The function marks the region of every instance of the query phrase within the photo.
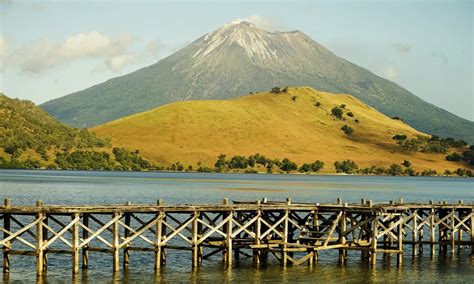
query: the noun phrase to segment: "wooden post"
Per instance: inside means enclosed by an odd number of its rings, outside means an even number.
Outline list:
[[[120,260],[119,259],[119,243],[120,239],[119,224],[117,219],[112,225],[113,240],[112,244],[113,262],[113,270],[114,272],[118,272],[120,270],[119,265]],[[111,218],[115,218],[119,216],[121,214],[118,212],[114,212]]]
[[[230,209],[228,215],[230,217],[228,222],[226,226],[226,243],[227,247],[226,252],[226,262],[228,267],[232,266],[232,221],[233,212]]]
[[[197,211],[196,210],[193,214],[192,233],[192,264],[193,268],[197,267],[199,265],[198,254],[199,254],[198,250],[199,248],[197,243],[198,241],[198,221],[199,215]]]
[[[288,237],[288,221],[289,211],[288,208],[285,212],[283,224],[282,240],[281,249],[281,263],[285,268],[287,265],[288,257],[287,253]]]
[[[73,274],[77,274],[79,271],[79,231],[78,224],[77,222],[71,227],[72,231],[72,269]],[[75,213],[71,216],[72,222],[74,222],[79,218],[81,214],[77,213]]]
[[[375,266],[376,264],[376,256],[377,244],[378,224],[378,214],[377,216],[375,212],[373,215],[372,225],[371,236],[371,247],[370,262],[372,266]]]
[[[47,250],[44,250],[43,253],[43,271],[47,271],[48,267],[48,255]],[[43,228],[43,243],[47,242],[48,238],[48,231],[46,227],[44,225]],[[46,214],[44,214],[43,219],[44,217],[43,224],[48,225],[48,215]]]
[[[128,269],[129,265],[129,261],[130,251],[131,242],[127,243],[124,248],[123,259],[123,270]],[[131,223],[131,217],[129,213],[125,213],[124,219],[125,225],[129,227],[130,227]],[[130,230],[126,227],[124,229],[124,237],[125,239],[129,237],[130,235]]]
[[[86,245],[82,247],[82,269],[84,269],[84,270],[88,268],[88,253],[89,255],[88,249],[88,245]],[[82,221],[84,226],[87,227],[89,226],[89,215],[86,213],[84,213],[83,216],[83,221]],[[88,239],[89,235],[89,232],[83,228],[82,229],[82,236],[83,240],[84,240]]]
[[[346,245],[346,210],[344,209],[341,216],[340,225],[339,241],[341,245]],[[339,248],[339,261],[340,263],[344,263],[346,259],[346,250],[345,248],[341,248],[340,250]]]
[[[10,269],[10,260],[11,242],[9,241],[5,243],[3,247],[3,273],[9,273]],[[10,231],[10,214],[4,214],[4,229],[8,231]],[[11,202],[10,198],[6,198],[4,201],[4,206],[5,208],[9,208],[11,206]],[[3,233],[3,238],[6,239],[10,234],[6,232]]]
[[[399,221],[400,222],[398,226],[397,246],[399,251],[397,257],[398,266],[399,265],[401,265],[403,260],[403,221],[402,223],[403,218],[403,214],[401,213],[400,212]]]
[[[40,211],[41,212],[37,213],[37,217],[38,222],[36,226],[36,273],[39,277],[43,274],[44,266],[44,259],[43,238],[43,225],[42,220],[44,216],[44,213]],[[41,200],[37,200],[39,201],[36,201],[36,206],[40,208],[44,205],[43,204]]]
[[[471,255],[474,255],[474,209],[471,209],[470,229],[471,249]]]
[[[412,225],[412,239],[413,243],[412,248],[412,252],[414,256],[418,255],[417,247],[418,237],[418,227],[417,229],[418,223],[418,210],[414,210],[414,214]]]
[[[255,236],[254,243],[256,246],[260,245],[261,225],[261,209],[259,208],[256,213],[258,217],[256,221],[255,220],[254,232]],[[253,251],[253,262],[256,264],[260,264],[261,260],[261,255],[260,248],[254,248]],[[260,206],[260,200],[257,201],[257,206]]]
[[[435,209],[432,207],[430,211],[430,224],[429,222],[430,228],[430,252],[431,256],[434,256],[435,254],[435,214]]]
[[[162,263],[163,264],[164,263],[166,259],[165,250],[162,244],[162,241],[166,235],[166,226],[163,225],[163,223],[166,219],[166,213],[164,212],[160,212],[160,217],[156,224],[155,241],[155,255],[154,268],[156,271],[160,269]],[[157,202],[157,206],[160,207],[164,205],[164,203],[163,199],[158,199]]]
[[[450,239],[450,248],[451,254],[454,254],[455,252],[455,232],[456,234],[455,225],[455,216],[456,212],[454,208],[453,208],[451,212],[451,216],[450,232],[451,230]]]

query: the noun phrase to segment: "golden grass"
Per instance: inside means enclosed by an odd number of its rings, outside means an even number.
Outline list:
[[[177,102],[159,107],[149,111],[129,116],[90,129],[101,137],[110,137],[114,146],[124,147],[133,150],[138,149],[145,158],[165,165],[180,161],[184,164],[196,166],[197,162],[212,167],[220,152],[228,156],[260,153],[268,157],[281,159],[287,157],[299,164],[319,160],[325,161],[326,165],[324,172],[334,172],[332,164],[337,160],[350,159],[356,161],[360,167],[385,166],[410,160],[417,171],[430,168],[441,172],[446,169],[455,170],[460,164],[446,161],[443,154],[412,153],[404,150],[391,139],[396,134],[404,134],[411,136],[424,134],[401,122],[388,117],[349,95],[341,94],[336,95],[319,91],[306,87],[297,87],[280,94],[260,93],[229,100],[210,100]],[[354,118],[345,115],[346,121],[338,120],[330,115],[332,107],[342,104],[346,105],[344,112],[354,112]],[[353,136],[348,136],[340,129],[345,123],[355,130]],[[318,108],[314,105],[318,100],[321,104]],[[296,95],[296,101],[291,99]]]

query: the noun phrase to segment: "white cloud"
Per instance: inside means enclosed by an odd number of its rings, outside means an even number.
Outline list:
[[[397,69],[396,68],[392,66],[389,66],[384,70],[383,75],[386,79],[388,79],[392,81],[396,79],[397,78],[399,74]]]
[[[22,72],[29,73],[40,73],[77,60],[84,59],[101,59],[110,61],[110,65],[111,71],[126,63],[125,57],[129,52],[128,50],[133,42],[133,37],[128,34],[124,34],[114,37],[109,37],[97,31],[89,31],[91,32],[80,33],[72,35],[59,42],[52,41],[47,38],[39,39],[24,45],[20,47],[7,56],[7,65],[17,68]]]
[[[104,64],[107,68],[108,69],[116,73],[120,72],[126,65],[137,62],[137,56],[136,56],[132,54],[123,54],[121,55],[113,56],[105,60]]]
[[[285,28],[285,27],[279,19],[275,17],[271,17],[258,15],[255,14],[245,18],[241,20],[250,22],[263,29],[272,31],[281,30]]]

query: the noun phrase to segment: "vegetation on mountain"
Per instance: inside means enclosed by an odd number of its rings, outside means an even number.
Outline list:
[[[103,170],[140,170],[153,168],[150,162],[140,158],[138,154],[119,148],[114,148],[110,154],[111,146],[109,139],[99,138],[94,134],[85,129],[81,130],[65,126],[29,101],[9,98],[0,93],[0,155],[0,168],[48,168],[52,169]]]

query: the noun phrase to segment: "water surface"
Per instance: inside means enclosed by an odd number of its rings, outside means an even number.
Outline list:
[[[129,202],[135,203],[154,204],[158,198],[168,203],[219,203],[226,197],[232,200],[257,200],[265,197],[271,200],[283,200],[289,196],[296,202],[334,202],[338,197],[347,202],[359,202],[362,197],[377,202],[385,202],[402,198],[407,202],[426,202],[430,200],[456,202],[461,199],[469,203],[474,203],[474,179],[434,177],[386,177],[364,176],[226,174],[204,173],[58,171],[0,170],[0,198],[10,197],[13,204],[30,205],[41,199],[46,204],[117,204]],[[348,262],[345,266],[338,265],[336,252],[327,252],[314,267],[303,266],[283,268],[272,258],[257,269],[250,259],[242,257],[230,268],[225,268],[220,260],[220,255],[204,262],[202,267],[195,271],[191,269],[189,252],[170,252],[167,266],[156,275],[152,268],[152,254],[132,253],[130,269],[114,275],[111,271],[111,255],[92,254],[90,258],[91,266],[88,272],[77,276],[78,281],[101,282],[123,281],[138,282],[272,282],[347,282],[351,283],[392,281],[397,282],[449,282],[474,283],[474,260],[467,248],[454,255],[437,255],[431,259],[428,250],[415,258],[405,253],[402,267],[397,267],[394,259],[379,258],[376,269],[369,269],[367,264],[360,260],[360,252],[350,252]],[[35,281],[34,257],[12,256],[12,273],[3,280],[18,281]],[[49,270],[45,279],[49,282],[71,282],[70,256],[55,256],[50,258]]]

